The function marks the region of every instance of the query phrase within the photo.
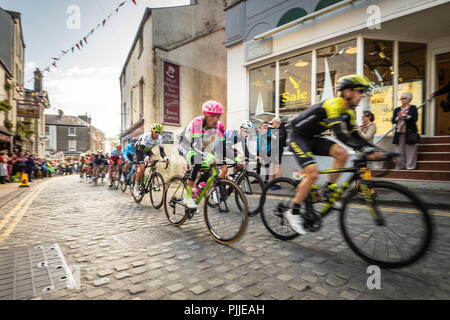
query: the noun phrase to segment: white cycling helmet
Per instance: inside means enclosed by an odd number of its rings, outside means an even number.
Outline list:
[[[254,129],[254,127],[253,123],[249,120],[243,120],[241,123],[241,127],[245,129],[252,130]]]

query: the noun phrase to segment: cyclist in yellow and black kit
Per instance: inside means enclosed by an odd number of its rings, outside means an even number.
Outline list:
[[[375,148],[360,136],[355,126],[356,118],[354,110],[362,98],[366,96],[369,89],[370,83],[367,77],[354,74],[339,78],[336,89],[341,93],[340,97],[328,99],[312,106],[292,119],[290,123],[291,133],[289,146],[304,171],[305,177],[298,186],[294,202],[294,207],[286,213],[286,218],[293,229],[300,234],[304,234],[303,222],[300,213],[300,206],[306,198],[313,184],[318,179],[319,171],[314,155],[334,157],[334,161],[331,169],[344,168],[348,158],[348,153],[343,147],[331,140],[319,136],[329,128],[341,142],[354,149],[360,150],[366,147]],[[325,194],[332,193],[336,187],[335,183],[339,177],[339,174],[330,174],[328,184],[325,188]],[[372,160],[379,157],[380,153],[376,152],[367,157]],[[348,135],[342,131],[342,122],[347,125]]]

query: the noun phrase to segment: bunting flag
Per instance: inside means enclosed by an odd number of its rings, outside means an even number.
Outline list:
[[[75,47],[79,49],[81,51],[82,46],[84,49],[83,40],[87,46],[88,43],[87,38],[93,35],[94,31],[95,31],[102,26],[104,27],[107,21],[111,18],[114,13],[118,13],[119,9],[128,2],[132,1],[134,5],[138,6],[137,5],[136,0],[127,0],[122,2],[104,19],[96,27],[91,29],[89,33],[78,42],[77,42],[70,48],[66,50],[60,50],[61,52],[58,56],[58,58],[54,57],[52,57],[52,61],[53,61],[47,68],[43,69],[42,73],[43,72],[50,72],[51,70],[50,66],[54,66],[56,69],[56,61],[60,61],[63,56],[67,55],[71,50],[71,53],[75,53],[74,52]],[[29,80],[26,82],[31,82],[36,77],[32,76],[34,77]],[[42,77],[42,74],[40,74],[39,77]]]

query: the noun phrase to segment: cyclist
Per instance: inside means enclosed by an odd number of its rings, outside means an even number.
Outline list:
[[[80,178],[83,178],[83,176],[85,173],[87,166],[88,160],[85,156],[81,156],[80,160],[79,161],[78,166],[80,174]]]
[[[178,151],[193,167],[188,178],[187,187],[187,192],[183,203],[190,209],[199,209],[192,197],[192,192],[198,173],[202,167],[207,168],[217,159],[213,153],[216,139],[224,141],[225,129],[224,125],[218,120],[223,113],[224,108],[219,102],[211,100],[205,102],[202,107],[202,113],[204,114],[193,119],[183,131],[180,136],[177,147]],[[199,179],[198,184],[207,181],[208,177],[207,172]],[[221,166],[221,175],[224,176],[226,172],[226,165]]]
[[[124,170],[124,175],[126,176],[128,172],[128,170],[132,162],[134,162],[135,158],[136,148],[135,150],[135,145],[138,140],[136,137],[133,137],[127,145],[125,149],[124,156],[125,163]]]
[[[344,168],[348,158],[348,153],[343,147],[329,139],[320,137],[320,134],[330,128],[339,140],[346,145],[354,149],[360,150],[365,147],[375,147],[364,140],[358,133],[355,123],[356,116],[354,110],[369,90],[370,83],[368,77],[353,74],[339,78],[336,89],[341,93],[339,97],[325,100],[300,113],[289,122],[292,129],[289,146],[295,155],[298,162],[303,168],[305,177],[297,187],[293,208],[287,211],[286,217],[293,230],[300,234],[306,233],[303,227],[303,220],[300,215],[300,206],[308,195],[313,184],[318,179],[319,171],[314,155],[329,156],[334,158],[332,169]],[[324,197],[330,197],[336,189],[335,181],[339,178],[339,174],[330,174],[328,184],[324,189]],[[369,154],[368,158],[373,160],[381,155],[377,152]],[[347,125],[348,134],[344,133],[341,128],[342,122]]]
[[[223,144],[221,140],[216,140],[215,147],[215,152],[217,156],[220,160],[227,158],[232,160],[239,165],[238,167],[246,166],[244,160],[250,159],[254,159],[258,160],[260,158],[250,152],[248,148],[248,136],[254,131],[254,127],[253,123],[249,120],[243,120],[241,124],[239,129],[229,129],[225,131],[225,139]],[[245,153],[243,154],[233,147],[239,143],[241,143],[242,151]]]
[[[96,175],[98,171],[99,170],[100,170],[99,174],[102,175],[103,173],[104,166],[107,164],[106,159],[107,158],[103,155],[103,151],[102,150],[98,150],[96,155],[94,155],[94,165],[93,176],[95,181],[97,179]]]
[[[116,170],[115,167],[120,166],[122,163],[124,152],[121,145],[116,145],[115,150],[114,148],[111,152],[111,155],[109,159],[109,163],[110,167],[109,174],[110,185],[112,185],[112,176],[113,170]]]
[[[146,133],[140,137],[136,144],[136,156],[137,162],[139,166],[136,176],[136,185],[138,186],[135,190],[135,196],[139,196],[142,188],[141,184],[145,169],[145,162],[149,159],[151,163],[157,159],[151,150],[157,145],[159,145],[160,154],[163,159],[167,162],[169,162],[164,150],[163,141],[162,137],[160,135],[163,130],[163,126],[159,124],[155,123],[151,127],[151,131],[148,133]]]

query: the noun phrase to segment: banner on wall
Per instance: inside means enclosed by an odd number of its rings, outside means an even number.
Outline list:
[[[180,66],[163,60],[163,123],[166,124],[176,125],[180,125]]]

